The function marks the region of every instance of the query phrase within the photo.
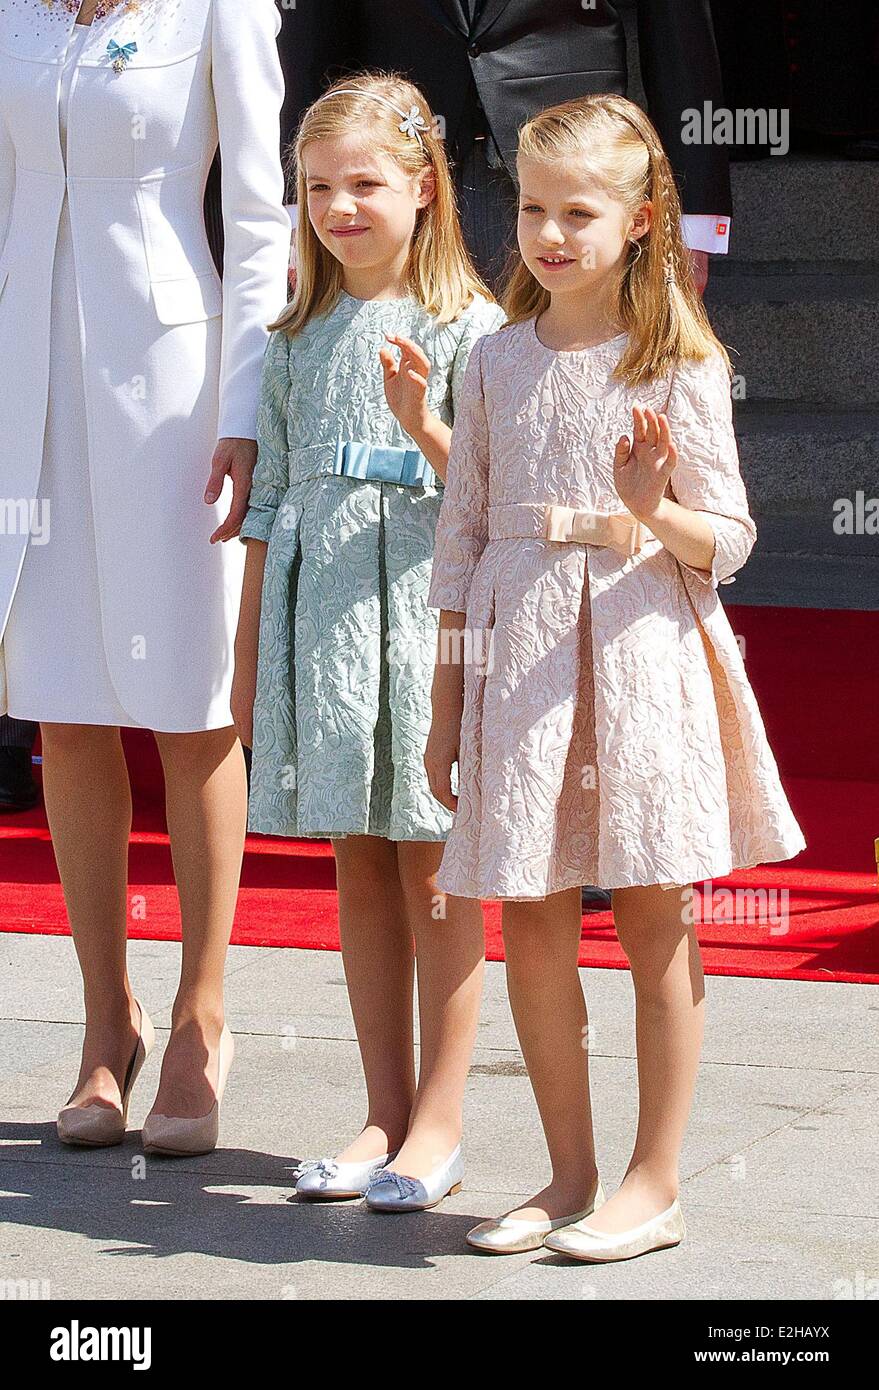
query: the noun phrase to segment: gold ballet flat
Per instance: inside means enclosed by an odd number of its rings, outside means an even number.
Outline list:
[[[206,1115],[194,1118],[167,1116],[153,1111],[147,1116],[142,1129],[142,1143],[145,1151],[170,1156],[189,1156],[211,1152],[218,1143],[220,1108],[227,1079],[234,1055],[234,1039],[228,1028],[224,1025],[220,1038],[218,1061],[218,1081],[214,1105]]]
[[[123,1084],[121,1108],[94,1103],[84,1106],[67,1105],[58,1112],[56,1126],[59,1139],[65,1144],[92,1147],[102,1147],[121,1144],[126,1131],[130,1096],[134,1084],[154,1044],[155,1034],[151,1020],[139,1001],[135,1001],[141,1014],[138,1040],[128,1066]]]
[[[540,1249],[546,1236],[559,1228],[566,1227],[591,1214],[606,1201],[602,1186],[599,1180],[592,1201],[585,1209],[573,1215],[550,1220],[536,1221],[512,1217],[508,1215],[481,1223],[468,1232],[466,1240],[473,1247],[487,1253],[498,1254],[511,1254]]]
[[[577,1260],[589,1262],[607,1262],[630,1259],[654,1250],[675,1246],[685,1237],[686,1229],[679,1202],[677,1198],[670,1207],[637,1227],[615,1234],[595,1231],[582,1221],[549,1234],[544,1241],[546,1248]]]

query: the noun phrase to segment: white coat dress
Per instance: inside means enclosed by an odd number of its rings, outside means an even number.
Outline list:
[[[243,546],[208,541],[229,508],[230,482],[211,507],[202,499],[218,437],[254,438],[266,326],[285,304],[290,232],[278,152],[283,80],[276,42],[281,20],[273,0],[144,0],[136,13],[121,7],[83,32],[73,13],[32,0],[0,0],[0,713],[36,720],[141,726],[172,733],[228,726],[234,640],[243,571]],[[222,282],[212,261],[203,218],[204,182],[220,143],[226,247]],[[114,70],[110,45],[133,45],[122,71]]]

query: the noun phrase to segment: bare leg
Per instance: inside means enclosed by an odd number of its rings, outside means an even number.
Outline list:
[[[414,958],[412,934],[407,921],[394,843],[376,836],[346,836],[333,841],[336,863],[342,957],[367,1090],[367,1116],[360,1134],[335,1156],[342,1162],[362,1162],[399,1148],[405,1136],[415,1091],[413,1036],[413,1000]]]
[[[680,890],[665,890],[654,886],[616,890],[612,898],[617,934],[630,963],[636,998],[636,1032],[639,1090],[639,1116],[635,1147],[624,1179],[616,1194],[588,1221],[591,1228],[612,1233],[628,1230],[667,1209],[678,1195],[680,1154],[692,1101],[704,1028],[704,981],[698,942]]]
[[[183,945],[181,979],[173,1008],[171,1033],[164,1053],[159,1089],[152,1109],[157,1113],[189,1119],[209,1113],[215,1098],[219,1041],[224,1019],[223,974],[236,903],[246,827],[246,775],[242,750],[233,726],[220,729],[177,734],[155,733],[165,775],[167,820],[181,912]]]
[[[73,939],[83,977],[86,1029],[79,1075],[72,1098],[79,1106],[103,1102],[117,1106],[121,1104],[121,1086],[137,1040],[139,1017],[127,973],[126,961],[128,845],[132,810],[129,780],[118,727],[46,723],[42,724],[43,782],[47,815]]]
[[[464,1090],[476,1035],[484,969],[484,924],[480,902],[440,893],[434,880],[442,857],[443,843],[398,841],[397,852],[407,911],[416,946],[420,1031],[419,1081],[406,1141],[394,1163],[394,1170],[414,1178],[423,1178],[448,1158],[461,1139]]]
[[[555,1219],[584,1210],[594,1195],[597,1180],[588,1067],[588,1019],[578,971],[578,959],[582,920],[580,889],[569,889],[533,902],[504,902],[503,924],[509,997],[519,1040],[533,1089],[547,1142],[552,1171],[551,1183],[515,1211],[515,1215],[527,1220]]]

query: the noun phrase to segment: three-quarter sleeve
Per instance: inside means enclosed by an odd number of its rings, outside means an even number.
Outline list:
[[[681,563],[681,567],[707,585],[733,582],[732,576],[746,561],[756,540],[756,526],[750,514],[741,473],[733,424],[729,376],[723,359],[717,354],[703,362],[687,362],[678,367],[668,413],[672,437],[678,450],[678,462],[670,479],[674,496],[680,504],[705,515],[715,535],[715,549],[710,572]]]
[[[289,337],[280,329],[271,334],[265,354],[257,415],[257,434],[258,452],[248,510],[239,534],[241,541],[250,538],[268,542],[273,528],[277,512],[289,485],[288,448],[288,416],[291,381],[289,367]]]
[[[273,0],[212,0],[212,76],[222,165],[222,201],[225,244],[223,283],[223,320],[218,437],[255,438],[261,367],[267,340],[266,325],[285,307],[291,235],[290,218],[284,206],[284,182],[280,159],[280,115],[284,94],[284,82],[277,42],[282,20]]]
[[[483,387],[482,356],[485,339],[480,337],[474,344],[464,376],[459,409],[454,422],[444,495],[437,524],[431,582],[427,601],[430,607],[466,613],[468,594],[474,571],[488,539],[489,438]]]

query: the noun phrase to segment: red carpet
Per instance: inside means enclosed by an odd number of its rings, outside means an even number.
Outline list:
[[[879,616],[870,613],[728,607],[736,633],[744,639],[745,657],[794,811],[804,829],[809,847],[792,863],[743,872],[711,885],[711,899],[698,898],[695,914],[707,972],[717,974],[879,983],[879,901],[873,841],[879,833],[879,733],[873,712],[879,681]],[[233,942],[238,944],[338,949],[333,857],[329,843],[249,837]],[[161,772],[151,735],[126,730],[126,749],[135,789],[136,811],[130,854],[130,936],[169,940],[179,938],[179,917],[161,806]],[[0,893],[3,931],[66,934],[66,915],[42,809],[24,815],[0,817]],[[625,968],[608,913],[585,916],[580,961],[585,965]],[[502,959],[499,903],[485,905],[488,958]]]

